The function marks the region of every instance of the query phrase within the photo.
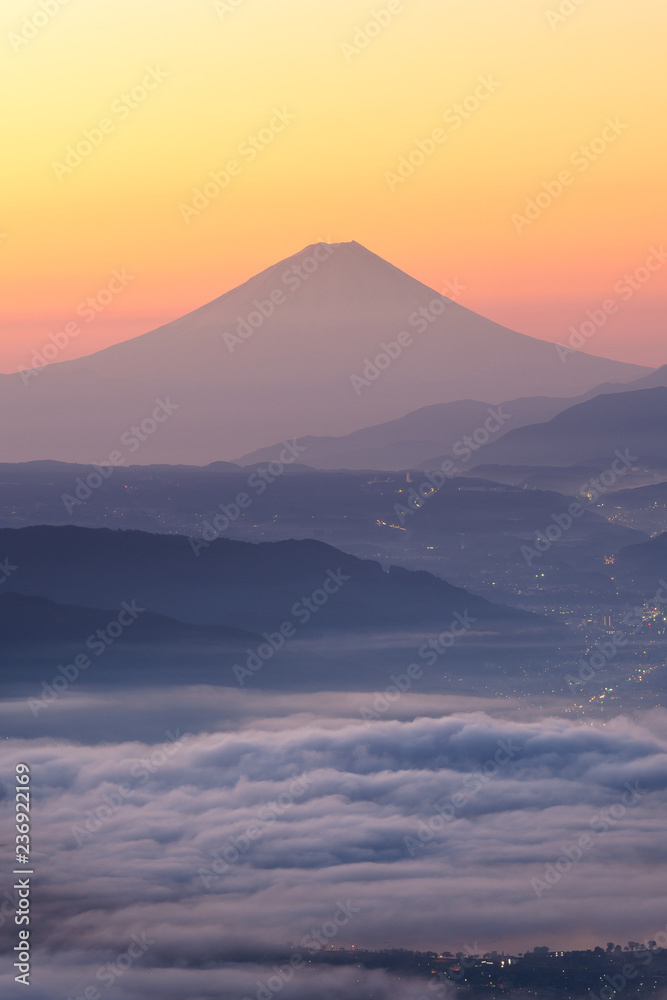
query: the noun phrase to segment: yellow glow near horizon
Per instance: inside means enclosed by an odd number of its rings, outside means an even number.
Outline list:
[[[3,371],[11,371],[88,297],[106,286],[112,270],[124,268],[135,277],[63,357],[74,356],[140,333],[202,304],[316,239],[356,240],[435,288],[454,278],[466,286],[461,303],[524,332],[556,341],[608,296],[623,274],[640,266],[660,239],[664,210],[663,51],[667,9],[655,0],[637,12],[621,0],[479,0],[467,4],[454,0],[171,0],[6,0],[0,12],[0,38],[6,50],[0,69],[3,93],[12,95],[6,115],[0,251],[4,277]],[[658,316],[664,300],[666,267],[653,273],[590,344],[590,352],[657,365],[666,361]],[[228,187],[187,223],[178,207],[231,159],[241,162]],[[239,154],[239,144],[271,123],[275,108],[296,116],[252,161]],[[566,168],[573,181],[518,232],[512,220]],[[70,173],[52,167],[106,117],[111,123],[100,142]],[[600,136],[609,118],[624,126],[584,171],[572,164],[575,151]],[[446,137],[410,176],[394,182],[401,156],[421,160],[415,148],[440,127]],[[496,82],[465,120],[445,113],[475,93],[480,77]],[[168,75],[131,108],[122,102],[152,69]]]

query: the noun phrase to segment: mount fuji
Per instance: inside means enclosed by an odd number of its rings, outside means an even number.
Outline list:
[[[0,414],[5,430],[0,448],[0,462],[47,459],[98,464],[207,463],[248,453],[270,441],[312,435],[340,435],[396,418],[425,405],[468,399],[497,403],[523,396],[577,396],[604,382],[627,383],[651,370],[580,353],[561,364],[554,345],[497,325],[416,280],[356,243],[315,244],[271,267],[204,306],[153,331],[76,360],[51,364],[42,369],[0,376]]]

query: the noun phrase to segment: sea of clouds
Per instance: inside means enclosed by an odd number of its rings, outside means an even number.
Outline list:
[[[22,740],[11,732],[25,723],[24,707],[17,700],[0,703],[0,721],[9,735],[0,746],[3,842],[12,841],[14,767],[26,760],[32,769],[34,854],[31,930],[34,1000],[80,997],[90,985],[106,998],[203,1000],[252,996],[289,954],[304,957],[279,995],[291,998],[419,997],[424,983],[349,967],[336,969],[313,961],[319,948],[404,946],[422,949],[522,950],[546,943],[552,948],[654,938],[667,926],[664,826],[667,819],[667,711],[595,721],[546,714],[512,702],[405,694],[386,717],[368,724],[359,717],[364,694],[276,695],[198,688],[145,693],[74,694],[52,711],[48,735]],[[15,939],[10,871],[5,867],[0,932],[4,953],[0,966],[2,997],[22,996],[8,957]]]

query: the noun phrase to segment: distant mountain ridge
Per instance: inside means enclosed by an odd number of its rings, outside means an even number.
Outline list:
[[[446,455],[450,457],[457,442],[484,425],[490,414],[496,414],[499,407],[475,400],[461,400],[422,407],[396,420],[358,430],[346,436],[306,437],[296,440],[297,447],[302,448],[302,462],[319,469],[360,469],[391,471],[438,467]],[[549,420],[561,412],[596,395],[630,391],[667,385],[667,364],[649,375],[625,384],[602,384],[575,398],[528,397],[503,402],[499,429],[493,436],[494,441],[516,428]],[[238,458],[238,464],[244,466],[272,460],[281,445],[275,444]]]
[[[620,451],[634,456],[631,466],[637,464],[647,467],[667,467],[667,387],[657,386],[632,391],[602,394],[564,410],[549,421],[509,431],[504,437],[487,445],[484,450],[484,465],[512,465],[569,466],[579,464],[597,464],[601,473]]]

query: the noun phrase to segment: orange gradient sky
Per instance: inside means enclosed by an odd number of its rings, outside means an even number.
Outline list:
[[[667,362],[661,313],[665,298],[667,259],[627,296],[617,283],[643,265],[664,236],[665,118],[664,59],[667,5],[651,0],[638,7],[621,0],[377,0],[82,0],[7,0],[0,11],[1,79],[5,108],[0,249],[3,282],[1,371],[32,365],[31,353],[76,316],[81,303],[105,290],[115,269],[133,276],[69,344],[59,359],[85,354],[153,328],[223,293],[263,268],[317,240],[356,240],[438,290],[447,280],[462,285],[459,302],[519,331],[560,342],[607,298],[620,306],[586,346],[591,353],[653,365]],[[182,207],[230,159],[240,164],[226,189],[186,221]],[[240,144],[270,124],[277,108],[295,117],[252,158]],[[99,141],[78,165],[65,152],[84,140],[86,131]],[[441,140],[427,157],[413,151],[436,129]],[[532,222],[516,222],[540,191],[542,204]],[[396,182],[399,158],[413,155],[414,173]],[[565,169],[572,179],[555,198],[555,180]],[[473,98],[480,77],[493,80],[481,100]],[[152,69],[150,87],[125,100]],[[384,24],[359,35],[376,11]],[[467,100],[465,120],[454,108]]]

